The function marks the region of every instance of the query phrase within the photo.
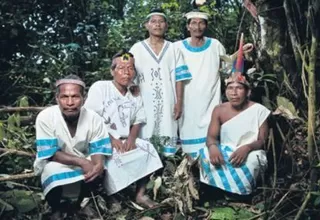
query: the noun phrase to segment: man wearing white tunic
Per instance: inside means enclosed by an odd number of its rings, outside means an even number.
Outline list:
[[[86,108],[92,109],[98,113],[103,119],[108,127],[112,145],[114,147],[113,156],[106,161],[107,173],[105,181],[105,187],[109,196],[125,188],[137,180],[137,187],[136,202],[144,206],[151,207],[157,204],[145,195],[145,188],[148,178],[143,178],[162,167],[162,163],[156,150],[150,142],[137,138],[139,132],[141,127],[146,121],[145,112],[143,106],[141,95],[133,95],[128,88],[130,86],[135,75],[134,59],[132,54],[123,51],[115,55],[113,58],[111,70],[113,77],[113,81],[100,81],[96,82],[90,87],[85,105]]]
[[[183,90],[183,81],[191,79],[191,75],[188,68],[185,64],[180,50],[175,47],[174,44],[164,39],[164,35],[167,29],[167,24],[166,15],[160,10],[153,10],[147,17],[145,25],[150,37],[133,45],[130,51],[135,56],[135,65],[137,72],[137,82],[139,86],[145,109],[147,118],[147,123],[142,127],[140,136],[144,139],[148,139],[154,136],[161,137],[164,145],[163,153],[166,157],[172,155],[176,152],[177,132],[178,128],[177,121],[180,117],[182,112]]]
[[[41,181],[45,197],[52,209],[53,214],[51,219],[60,219],[62,207],[60,203],[62,196],[69,196],[78,198],[78,206],[84,197],[84,190],[88,188],[90,183],[97,181],[104,172],[104,157],[112,154],[112,150],[109,137],[102,120],[99,115],[92,111],[83,108],[85,84],[77,76],[71,75],[56,82],[57,89],[56,98],[58,105],[47,108],[39,113],[36,120],[36,134],[37,156],[34,164],[35,174],[41,174]]]
[[[193,11],[186,14],[187,22],[187,28],[190,33],[191,37],[174,43],[176,47],[180,48],[186,63],[192,76],[192,80],[185,85],[183,107],[184,110],[180,120],[180,135],[183,151],[189,154],[190,157],[195,158],[198,156],[198,152],[201,148],[205,147],[206,137],[212,111],[216,105],[220,104],[221,98],[221,85],[219,72],[220,64],[222,59],[230,63],[234,60],[236,53],[231,56],[226,56],[226,52],[224,46],[216,39],[203,36],[208,25],[208,15],[205,13],[197,11]],[[248,52],[252,50],[252,44],[246,44],[244,47],[245,52]]]
[[[229,101],[215,107],[210,124],[206,143],[207,147],[200,150],[200,158],[201,170],[200,181],[229,192],[241,195],[247,195],[251,193],[256,183],[257,177],[266,169],[267,165],[266,153],[263,149],[265,141],[268,135],[268,126],[267,121],[270,111],[260,104],[252,102],[248,98],[250,91],[249,85],[244,76],[238,72],[226,80],[226,95]]]

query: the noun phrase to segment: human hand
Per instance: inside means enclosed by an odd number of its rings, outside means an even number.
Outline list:
[[[121,153],[125,152],[124,145],[122,142],[122,140],[113,138],[111,138],[111,143],[112,147],[116,149],[118,153],[119,152]]]
[[[244,163],[250,151],[250,147],[247,145],[246,145],[239,147],[237,150],[232,153],[229,159],[230,163],[235,167],[240,166]]]
[[[248,53],[252,51],[254,47],[252,43],[248,43],[243,46],[243,51],[244,53]]]
[[[135,141],[134,139],[133,141],[133,138],[128,137],[128,139],[125,139],[127,140],[123,143],[124,147],[124,151],[126,152],[132,150],[136,148]]]
[[[220,165],[224,164],[224,160],[222,155],[219,149],[216,145],[212,145],[210,146],[209,147],[209,153],[210,161],[212,165]]]
[[[85,182],[90,182],[96,179],[97,177],[102,175],[104,171],[104,168],[103,163],[98,163],[93,165],[93,169],[88,173],[85,176]]]
[[[181,117],[182,111],[182,104],[181,102],[177,102],[174,106],[174,119],[177,120]]]
[[[85,179],[86,179],[89,173],[92,172],[94,165],[91,161],[84,158],[82,158],[82,161],[80,165],[84,173],[84,175]]]

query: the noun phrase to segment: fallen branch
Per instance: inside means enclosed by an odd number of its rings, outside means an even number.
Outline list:
[[[294,219],[295,220],[299,220],[308,203],[311,197],[311,193],[309,191],[307,195],[308,196],[306,196],[304,201],[297,214]]]
[[[17,180],[31,178],[35,176],[35,175],[34,171],[33,173],[20,174],[7,176],[5,177],[0,177],[0,182],[4,181],[8,181]]]
[[[13,149],[1,148],[0,147],[0,152],[2,152],[6,154],[14,154],[18,155],[23,156],[35,157],[37,155],[27,152]]]
[[[0,112],[10,113],[15,112],[20,112],[24,111],[31,112],[38,112],[46,108],[47,107],[2,107],[1,109],[0,107]]]

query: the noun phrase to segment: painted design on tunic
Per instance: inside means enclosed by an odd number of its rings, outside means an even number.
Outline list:
[[[163,98],[162,85],[161,83],[159,87],[159,85],[157,82],[156,85],[153,90],[154,90],[153,97],[154,95],[154,120],[155,118],[154,127],[154,135],[159,135],[160,133],[160,125],[162,121],[163,115]]]
[[[160,69],[159,67],[156,71],[154,68],[151,68],[151,72],[152,80],[153,81],[156,79],[154,78],[159,78],[160,81],[162,81],[161,74],[160,73]]]

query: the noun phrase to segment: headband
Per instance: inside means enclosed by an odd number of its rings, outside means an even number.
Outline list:
[[[194,11],[192,11],[187,13],[186,12],[185,16],[187,19],[188,20],[194,18],[199,18],[203,19],[208,20],[209,14],[208,14],[204,12]]]
[[[82,80],[74,79],[60,79],[62,80],[57,80],[55,86],[57,87],[63,84],[74,84],[82,86],[84,88],[85,88],[85,84]]]
[[[164,17],[166,20],[167,18],[167,17],[164,13],[160,12],[152,12],[146,16],[146,20],[147,19],[154,15],[158,15]]]

